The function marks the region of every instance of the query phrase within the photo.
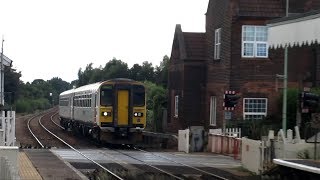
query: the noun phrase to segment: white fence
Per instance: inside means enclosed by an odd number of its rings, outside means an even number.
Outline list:
[[[16,139],[15,134],[15,111],[0,111],[0,146],[14,146],[15,144]]]
[[[242,138],[242,148],[241,159],[243,167],[257,174],[260,174],[267,170],[273,166],[273,159],[278,158],[291,159],[304,158],[306,152],[310,158],[314,158],[312,157],[313,153],[312,150],[315,144],[309,144],[305,143],[305,141],[300,139],[300,135],[298,130],[296,130],[295,137],[296,138],[292,138],[293,136],[292,130],[288,129],[287,132],[287,138],[284,138],[282,130],[279,131],[277,136],[274,136],[274,131],[269,131],[268,137],[265,137],[263,141],[259,140],[253,140],[245,138]]]
[[[189,140],[190,130],[188,129],[184,130],[179,130],[178,133],[178,151],[182,151],[188,153],[189,153]]]

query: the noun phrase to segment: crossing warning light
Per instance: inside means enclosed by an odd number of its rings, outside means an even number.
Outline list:
[[[300,93],[300,99],[301,109],[302,113],[306,113],[313,112],[318,108],[320,101],[320,96],[316,94],[304,91]]]
[[[234,110],[238,101],[241,97],[237,95],[238,94],[234,91],[225,91],[224,97],[224,101],[223,106],[224,106],[224,110]]]

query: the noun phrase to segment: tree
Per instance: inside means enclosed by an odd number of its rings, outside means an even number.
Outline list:
[[[142,68],[140,73],[143,78],[144,81],[149,81],[154,82],[154,66],[153,68],[152,63],[147,62],[149,61],[144,61],[142,64],[141,68],[142,66]]]
[[[106,64],[102,71],[102,77],[103,80],[107,80],[117,78],[129,78],[129,72],[127,63],[120,61],[122,60],[116,60],[118,59],[114,58],[112,60],[107,63]]]
[[[169,62],[170,58],[166,55],[162,58],[164,59],[160,62],[160,66],[157,66],[155,71],[156,83],[163,86],[163,87],[167,88],[168,78],[168,70]]]
[[[16,72],[16,69],[13,69],[9,67],[5,67],[4,72],[4,91],[6,92],[5,97],[5,102],[7,102],[10,104],[17,99],[19,87],[19,84],[23,82],[20,81],[21,73],[22,72]]]
[[[47,81],[50,87],[51,86],[53,91],[48,93],[52,93],[52,98],[51,96],[49,100],[50,100],[54,101],[51,103],[56,104],[58,104],[59,96],[60,93],[64,91],[68,90],[72,88],[71,84],[67,82],[62,80],[61,78],[56,77],[52,78],[53,79]]]
[[[147,125],[152,126],[148,128],[152,128],[156,131],[161,131],[162,129],[161,124],[162,126],[162,115],[163,109],[167,108],[166,107],[167,101],[167,91],[161,86],[155,84],[149,81],[145,81],[144,84],[146,86],[147,96]]]
[[[91,63],[87,65],[84,71],[82,71],[81,67],[78,72],[78,87],[81,86],[85,85],[90,83],[90,80],[93,74],[93,70],[92,65],[94,63]]]
[[[130,70],[129,71],[129,78],[137,81],[143,81],[144,79],[141,73],[142,69],[142,67],[138,64],[134,64]]]

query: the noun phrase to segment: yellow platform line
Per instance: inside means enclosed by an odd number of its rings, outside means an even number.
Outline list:
[[[19,168],[19,173],[21,180],[42,180],[42,178],[33,165],[27,156],[24,152],[19,152],[18,160]]]

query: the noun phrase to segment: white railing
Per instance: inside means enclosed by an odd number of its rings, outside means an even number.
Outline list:
[[[221,135],[230,136],[234,137],[241,138],[241,128],[226,128],[224,133],[222,129],[209,129],[209,134],[216,135]]]
[[[0,111],[0,146],[14,146],[16,141],[15,132],[15,111]]]

